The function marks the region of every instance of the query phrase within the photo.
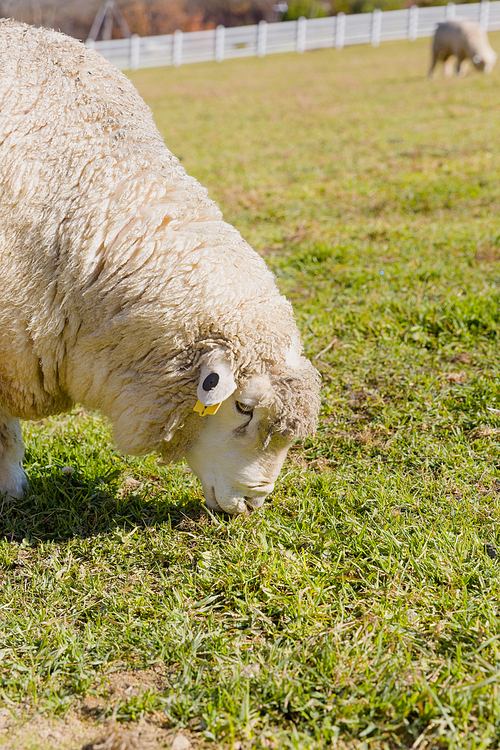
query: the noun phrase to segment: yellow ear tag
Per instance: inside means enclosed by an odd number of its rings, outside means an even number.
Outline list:
[[[221,404],[221,403],[216,404],[211,406],[205,406],[202,402],[198,400],[196,404],[192,410],[200,414],[200,416],[213,415],[217,412]]]

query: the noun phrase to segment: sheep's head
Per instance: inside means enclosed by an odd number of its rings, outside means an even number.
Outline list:
[[[491,73],[497,59],[497,55],[491,47],[483,49],[482,55],[477,54],[473,56],[472,61],[476,69],[482,72]]]
[[[497,55],[494,50],[491,48],[487,50],[484,56],[484,72],[488,74],[492,72],[494,66],[495,66],[497,59]]]
[[[194,417],[205,421],[185,456],[190,467],[201,480],[207,504],[211,508],[231,513],[239,513],[260,507],[273,488],[290,446],[295,439],[314,432],[319,409],[319,375],[307,359],[297,356],[292,364],[276,366],[261,374],[245,377],[236,383],[229,365],[225,359],[213,357],[202,366],[198,385],[199,409],[214,411],[214,404],[221,404],[214,413]]]
[[[482,72],[485,70],[485,61],[481,55],[477,54],[475,54],[472,58],[472,60],[474,67],[478,70]]]

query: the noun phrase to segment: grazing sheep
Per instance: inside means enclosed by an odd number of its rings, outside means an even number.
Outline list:
[[[433,41],[431,66],[429,72],[430,78],[439,59],[443,60],[445,75],[449,75],[451,71],[446,62],[451,56],[456,56],[457,60],[456,73],[462,76],[466,75],[468,64],[467,60],[471,60],[477,69],[486,73],[490,73],[494,67],[497,57],[488,40],[487,35],[476,22],[468,19],[459,19],[452,21],[448,21],[438,24]]]
[[[68,409],[76,402],[101,411],[111,420],[118,448],[135,455],[158,452],[165,461],[178,461],[183,455],[202,482],[208,506],[232,513],[260,506],[273,487],[292,440],[314,431],[319,408],[319,376],[302,354],[299,336],[290,303],[280,294],[263,260],[222,217],[207,193],[166,148],[147,107],[127,78],[97,53],[63,34],[3,20],[0,26],[0,279],[0,491],[18,497],[26,490],[19,419],[36,419]]]

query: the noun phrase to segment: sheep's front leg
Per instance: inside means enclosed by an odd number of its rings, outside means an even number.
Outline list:
[[[458,76],[462,77],[466,76],[468,69],[468,61],[463,57],[458,57],[457,64],[456,72]]]
[[[0,494],[5,494],[17,498],[23,497],[28,487],[27,479],[22,464],[24,453],[24,446],[19,419],[13,417],[0,407]]]
[[[428,75],[429,79],[433,77],[433,73],[439,58],[439,53],[437,50],[433,49],[431,64]]]
[[[452,76],[453,72],[453,58],[451,58],[452,57],[448,55],[443,60],[443,73],[444,77],[448,78]]]

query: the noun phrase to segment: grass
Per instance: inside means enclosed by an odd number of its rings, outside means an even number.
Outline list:
[[[22,502],[3,501],[1,517],[0,666],[0,748],[76,748],[75,738],[96,737],[96,721],[110,715],[131,728],[141,719],[158,746],[180,729],[196,744],[230,748],[496,748],[500,739],[500,608],[500,390],[499,381],[500,179],[499,66],[490,77],[472,74],[464,80],[427,80],[428,40],[364,47],[136,72],[131,78],[151,107],[168,144],[222,207],[225,215],[269,262],[283,291],[293,300],[306,351],[323,375],[323,413],[317,437],[293,448],[270,505],[248,518],[218,518],[204,509],[198,484],[182,465],[160,469],[153,457],[138,459],[117,455],[101,418],[83,411],[24,426],[32,493]],[[500,34],[490,35],[494,47],[500,47]]]

